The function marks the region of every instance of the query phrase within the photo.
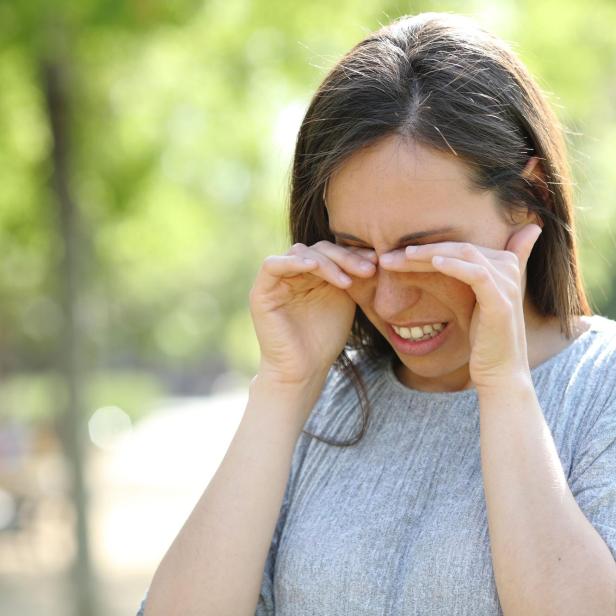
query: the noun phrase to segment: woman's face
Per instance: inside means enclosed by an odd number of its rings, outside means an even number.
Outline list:
[[[330,178],[327,190],[327,206],[330,228],[338,245],[373,248],[378,255],[409,245],[448,241],[467,242],[504,251],[508,240],[519,226],[508,223],[491,192],[470,192],[466,167],[452,154],[444,154],[417,144],[404,142],[398,136],[389,136],[371,147],[354,153],[341,169]],[[378,266],[371,279],[354,278],[348,293],[380,333],[389,341],[402,363],[397,377],[404,383],[418,390],[431,391],[453,391],[471,387],[468,369],[470,353],[469,334],[470,322],[476,300],[471,287],[453,278],[437,272],[391,272]],[[391,325],[447,322],[449,330],[444,342],[432,351],[419,356],[404,353],[393,343]],[[400,241],[403,236],[420,233],[421,239]]]

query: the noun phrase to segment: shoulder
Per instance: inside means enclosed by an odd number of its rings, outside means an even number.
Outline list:
[[[583,316],[576,325],[577,333],[568,346],[532,371],[533,379],[547,419],[553,422],[554,426],[560,422],[580,421],[584,423],[591,422],[607,407],[612,406],[616,393],[616,321],[600,315]]]
[[[580,413],[584,410],[585,420],[592,421],[605,412],[616,414],[616,331],[616,321],[599,315],[584,318],[589,325],[588,329],[573,343],[571,355],[562,362],[557,362],[554,368],[556,372],[553,376],[553,389],[567,392],[568,397]]]
[[[584,447],[583,443],[595,439],[592,426],[609,425],[609,432],[614,435],[616,428],[616,321],[599,315],[583,317],[580,321],[585,325],[570,345],[532,372],[541,407],[563,459]]]
[[[589,326],[582,336],[586,338],[585,344],[581,345],[581,352],[578,358],[579,363],[592,372],[611,382],[616,381],[616,372],[613,367],[616,359],[616,321],[597,314],[585,318],[584,322]]]

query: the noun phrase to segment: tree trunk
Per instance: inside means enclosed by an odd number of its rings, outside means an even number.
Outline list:
[[[67,79],[67,66],[65,61],[44,59],[40,64],[43,88],[52,140],[52,166],[51,181],[57,207],[58,234],[63,254],[58,265],[59,299],[64,318],[64,326],[59,341],[57,359],[67,393],[67,406],[61,412],[59,419],[59,436],[69,465],[70,495],[75,511],[75,535],[76,555],[70,569],[70,578],[75,604],[75,616],[93,616],[97,614],[92,564],[90,556],[88,525],[88,497],[84,477],[84,469],[88,444],[86,417],[83,412],[82,391],[83,362],[80,347],[78,308],[79,288],[80,238],[78,212],[71,194],[70,179],[70,91]]]

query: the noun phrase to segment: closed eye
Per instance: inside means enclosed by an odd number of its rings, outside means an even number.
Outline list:
[[[351,244],[341,241],[336,241],[336,244],[342,247],[349,248],[370,249],[375,250],[367,246]],[[402,250],[408,246],[418,246],[427,245],[431,242],[409,242],[396,247],[396,249]]]

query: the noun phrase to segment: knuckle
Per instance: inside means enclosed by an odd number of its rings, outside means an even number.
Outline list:
[[[302,243],[298,242],[292,245],[287,254],[297,254],[301,251],[307,247]]]

